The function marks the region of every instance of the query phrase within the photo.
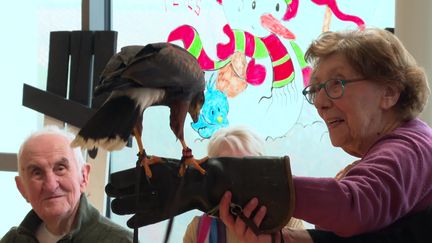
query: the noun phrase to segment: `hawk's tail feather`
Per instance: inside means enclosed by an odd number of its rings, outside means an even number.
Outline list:
[[[110,97],[106,102],[95,114],[81,129],[74,140],[72,141],[71,146],[75,147],[79,146],[83,148],[91,149],[100,147],[109,151],[122,149],[127,143],[128,139],[132,132],[135,125],[142,114],[139,106],[128,96],[118,96],[114,97]]]

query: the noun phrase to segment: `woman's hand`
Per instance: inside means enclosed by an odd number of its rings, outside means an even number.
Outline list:
[[[221,219],[229,230],[234,233],[239,241],[243,243],[271,243],[271,235],[263,234],[258,236],[251,230],[253,229],[248,228],[244,221],[239,217],[235,218],[230,214],[231,192],[227,191],[222,198],[220,202],[219,209],[219,215]],[[243,213],[245,217],[249,218],[252,212],[254,211],[258,204],[258,198],[253,198],[243,209]],[[266,213],[266,206],[261,206],[252,221],[258,226],[260,225]],[[276,241],[276,242],[280,242],[280,239]]]
[[[229,230],[234,233],[239,241],[243,243],[272,243],[271,235],[267,234],[262,234],[258,236],[248,227],[240,217],[235,218],[230,214],[231,192],[227,191],[222,198],[220,202],[219,209],[219,215],[221,219]],[[275,242],[296,243],[314,243],[311,237],[307,231],[303,229],[299,229],[283,228],[283,235],[275,234]],[[258,204],[258,198],[254,198],[243,208],[243,213],[245,217],[249,218],[251,214],[256,208]],[[261,206],[252,221],[259,227],[266,213],[266,206]],[[281,242],[281,235],[285,239]]]

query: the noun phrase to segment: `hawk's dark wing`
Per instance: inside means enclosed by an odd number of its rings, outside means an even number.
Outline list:
[[[112,57],[101,75],[101,84],[96,88],[95,95],[104,92],[134,87],[153,88],[160,88],[165,90],[169,93],[183,93],[186,97],[203,90],[205,85],[204,74],[195,57],[184,49],[171,43],[155,43],[144,46],[129,46],[122,48],[120,52],[116,54]]]

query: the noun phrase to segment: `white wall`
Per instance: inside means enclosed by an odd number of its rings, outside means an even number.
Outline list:
[[[420,65],[424,67],[428,76],[430,88],[432,85],[432,17],[431,13],[432,7],[432,1],[428,0],[396,0],[396,15],[395,34],[399,37],[406,47],[417,60]],[[432,125],[432,100],[430,97],[428,104],[421,117],[430,125]]]

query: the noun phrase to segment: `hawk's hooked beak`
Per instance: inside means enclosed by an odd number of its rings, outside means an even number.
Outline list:
[[[200,112],[204,103],[205,97],[204,99],[204,94],[205,93],[201,92],[192,100],[192,105],[190,108],[189,113],[194,123],[196,123],[197,122],[199,118]]]
[[[198,112],[194,112],[193,114],[190,114],[193,121],[195,124],[197,122],[199,117],[200,112],[198,109]]]

